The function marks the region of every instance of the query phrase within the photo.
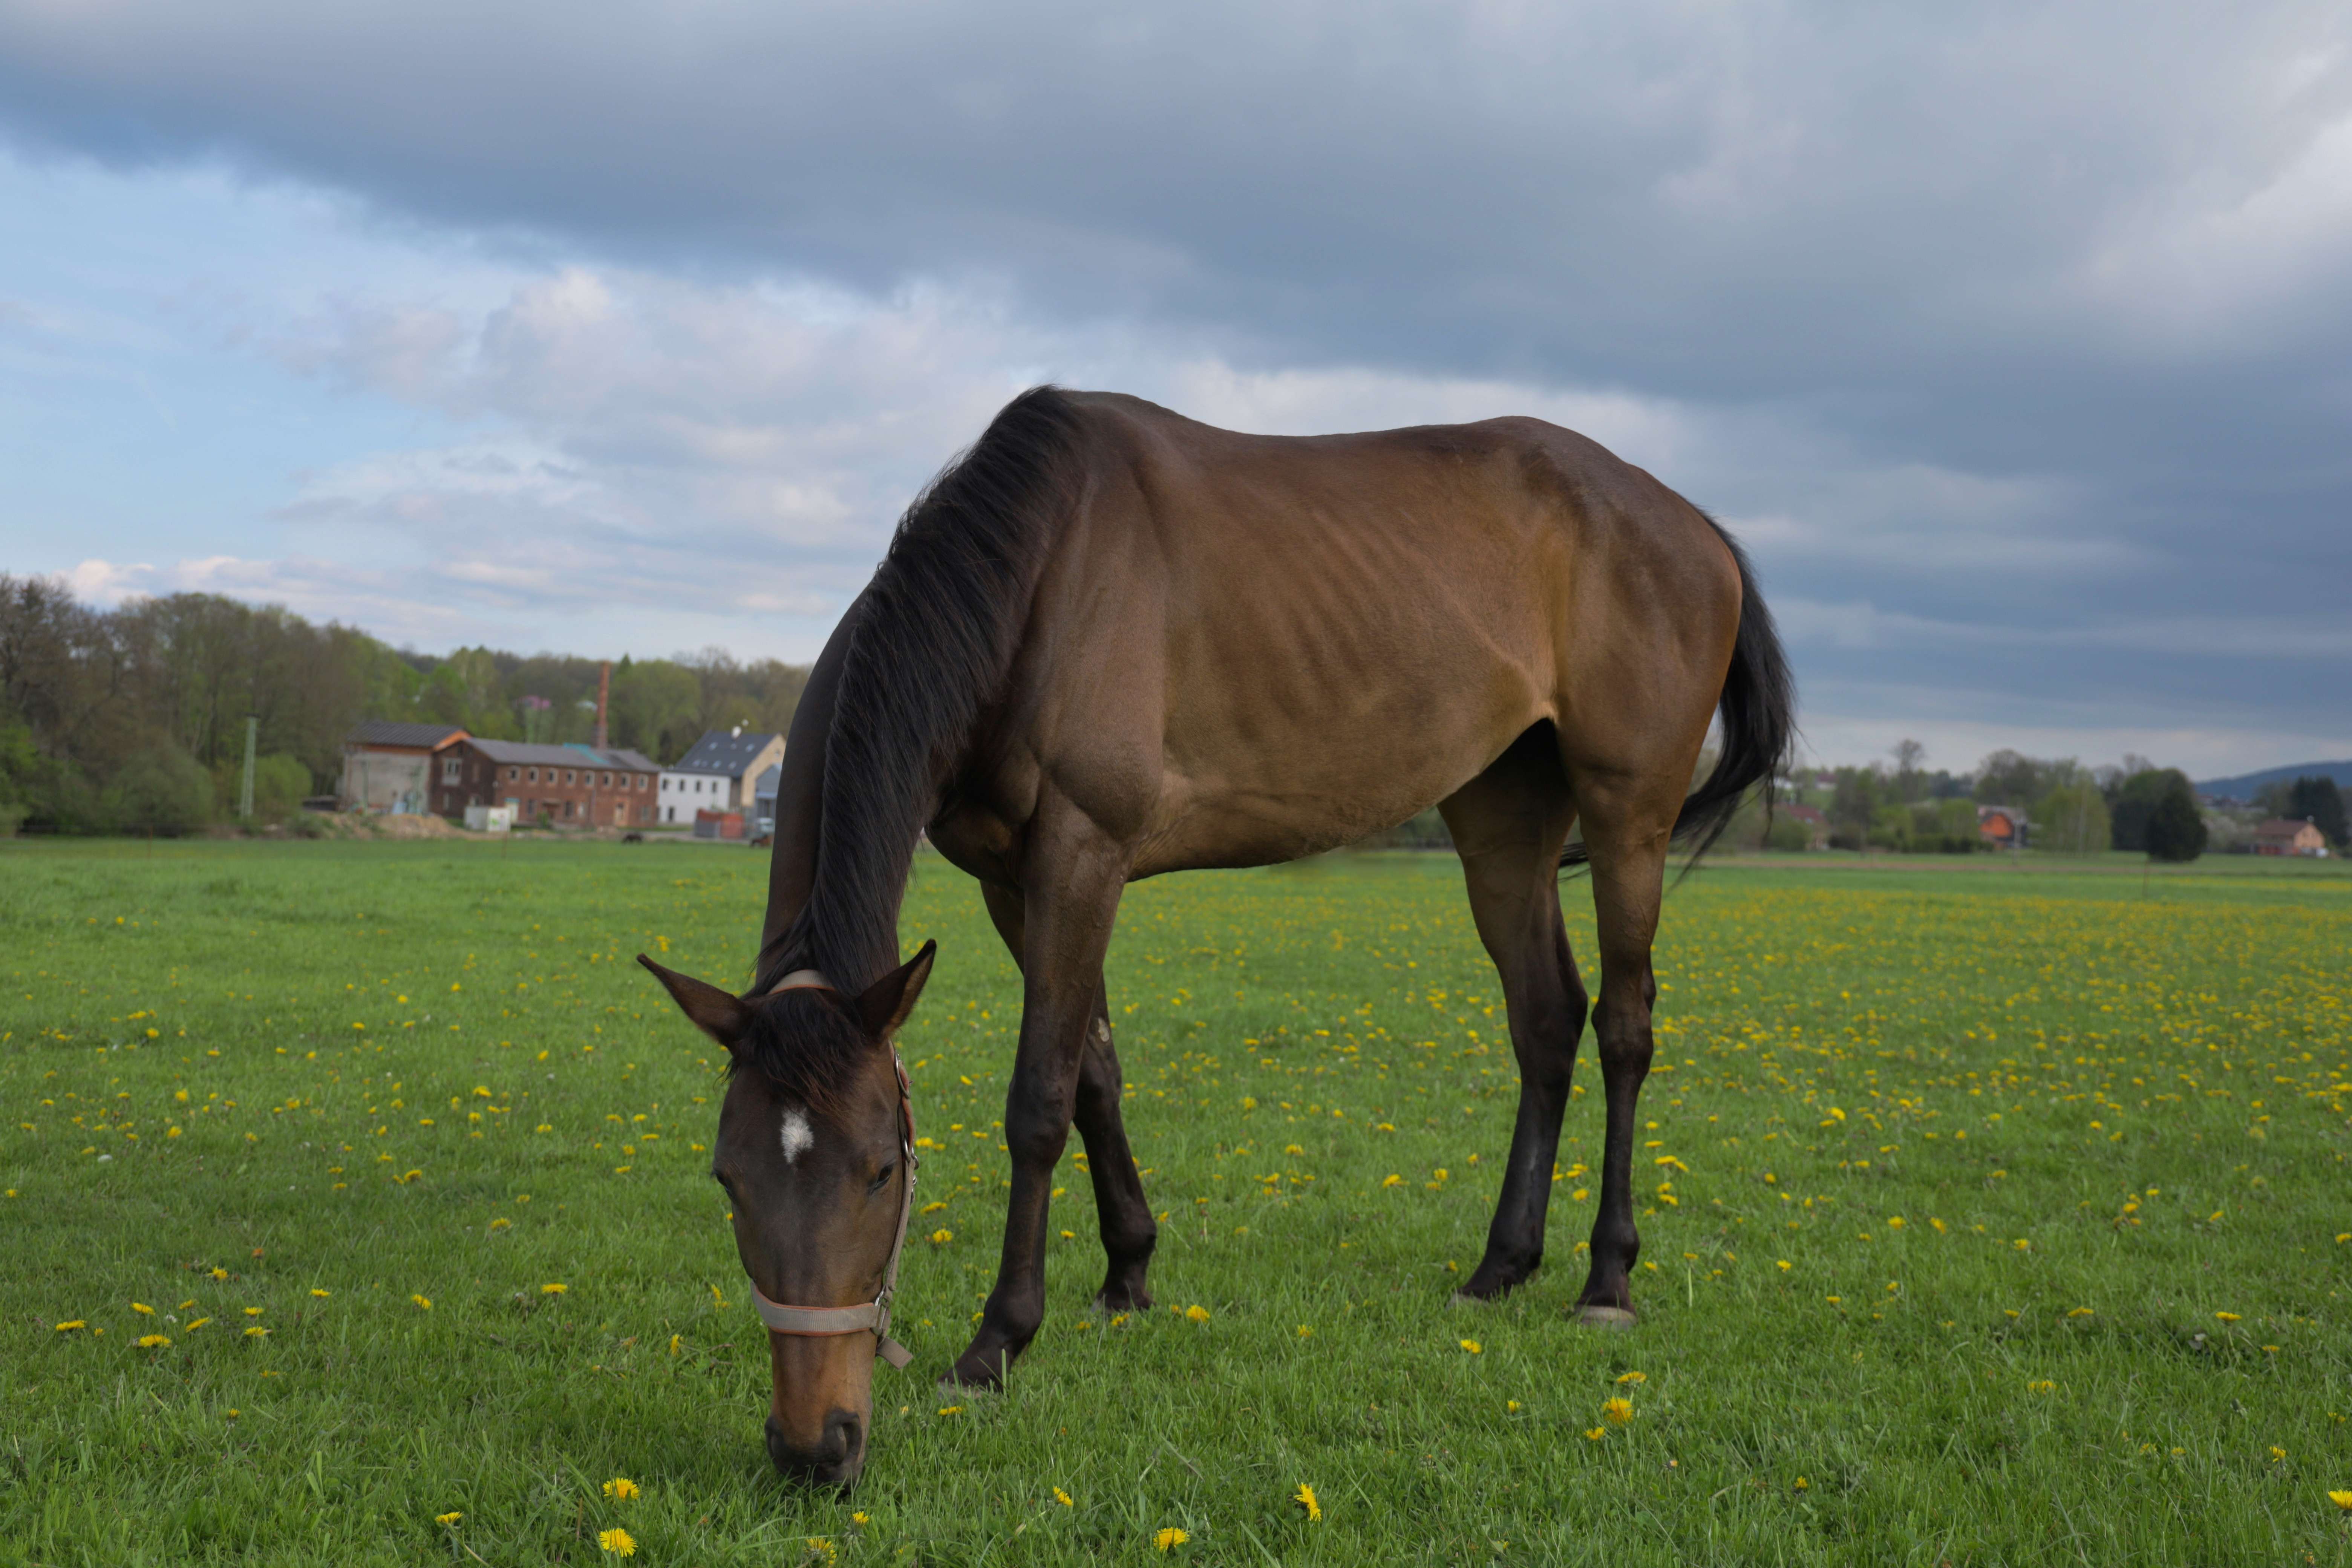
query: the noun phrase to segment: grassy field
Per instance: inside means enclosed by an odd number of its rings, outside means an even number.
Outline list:
[[[2352,1563],[2352,1460],[2351,879],[2323,868],[2210,861],[2185,874],[1770,860],[1710,868],[1671,896],[1661,940],[1660,1058],[1643,1106],[1641,1328],[1611,1335],[1570,1325],[1601,1131],[1597,1091],[1573,1104],[1555,1195],[1550,1268],[1506,1304],[1449,1310],[1448,1289],[1478,1257],[1516,1091],[1507,1033],[1447,857],[1389,857],[1165,879],[1130,891],[1111,966],[1135,1145],[1163,1225],[1152,1311],[1103,1323],[1087,1307],[1102,1268],[1084,1180],[1058,1198],[1048,1325],[1001,1397],[946,1396],[934,1385],[990,1284],[1005,1173],[997,1132],[1018,992],[968,879],[922,860],[903,930],[941,940],[942,964],[908,1036],[932,1203],[906,1264],[898,1318],[917,1366],[878,1373],[873,1460],[849,1501],[784,1489],[760,1449],[767,1363],[704,1153],[721,1084],[702,1045],[629,960],[643,948],[713,979],[743,975],[761,909],[764,862],[746,851],[662,845],[0,843],[0,1562],[599,1563],[625,1530],[642,1563]],[[1589,954],[1590,902],[1570,885],[1570,934]]]

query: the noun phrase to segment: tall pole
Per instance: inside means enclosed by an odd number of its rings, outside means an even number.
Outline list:
[[[257,716],[249,716],[247,724],[242,778],[238,809],[240,817],[249,820],[254,814],[254,804],[257,725]]]
[[[608,660],[601,665],[597,700],[594,735],[594,747],[600,753],[608,748],[608,721],[609,691],[611,667]]]

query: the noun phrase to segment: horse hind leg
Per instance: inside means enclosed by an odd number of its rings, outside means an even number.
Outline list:
[[[1441,806],[1462,861],[1474,922],[1502,981],[1521,1089],[1505,1174],[1482,1260],[1458,1295],[1478,1300],[1499,1297],[1530,1278],[1541,1262],[1552,1176],[1576,1053],[1586,1019],[1587,999],[1568,943],[1559,901],[1557,863],[1575,814],[1547,726],[1538,726]]]
[[[1636,1320],[1629,1285],[1641,1244],[1633,1212],[1631,1164],[1640,1092],[1654,1054],[1652,1018],[1656,991],[1651,953],[1663,898],[1664,872],[1685,773],[1662,773],[1652,779],[1605,778],[1577,783],[1591,868],[1602,981],[1593,1021],[1605,1091],[1606,1124],[1600,1203],[1590,1241],[1590,1272],[1576,1306],[1580,1320],[1596,1326],[1628,1327]]]

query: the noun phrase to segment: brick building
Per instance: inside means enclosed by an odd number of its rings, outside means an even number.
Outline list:
[[[554,826],[640,827],[656,822],[660,766],[636,752],[575,745],[541,745],[467,737],[438,754],[432,788],[432,811],[446,817],[461,817],[468,805],[514,805],[518,826],[530,826],[543,817]]]
[[[416,814],[427,812],[430,781],[439,771],[440,759],[454,746],[467,738],[467,731],[457,725],[365,720],[350,731],[343,746],[343,765],[338,793],[339,809]]]

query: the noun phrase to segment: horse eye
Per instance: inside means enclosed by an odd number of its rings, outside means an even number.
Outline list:
[[[869,1184],[869,1193],[878,1192],[896,1171],[896,1161],[884,1165]]]

